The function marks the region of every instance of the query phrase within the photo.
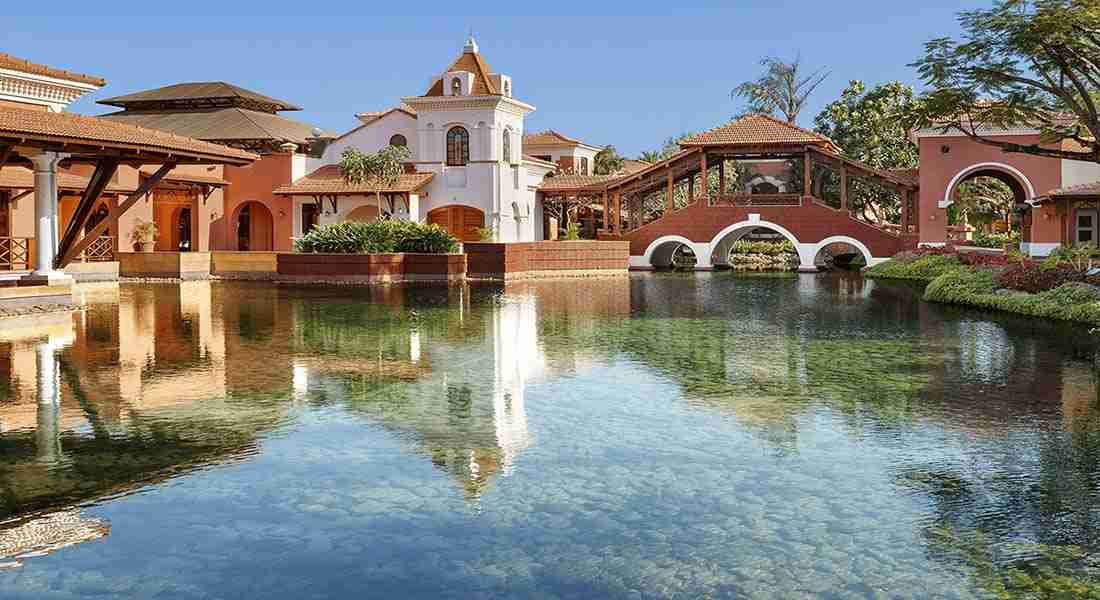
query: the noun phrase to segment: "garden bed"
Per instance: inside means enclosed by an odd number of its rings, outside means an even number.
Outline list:
[[[973,252],[961,252],[949,248],[904,253],[864,271],[869,278],[900,279],[927,283],[924,293],[924,300],[999,310],[1030,316],[1100,325],[1100,277],[1091,274],[1091,264],[1085,255],[1068,253],[1068,257],[1055,256],[1042,262],[1015,255],[995,255]]]

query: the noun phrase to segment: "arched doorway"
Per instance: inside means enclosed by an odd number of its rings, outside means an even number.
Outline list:
[[[441,226],[461,241],[466,242],[473,242],[481,239],[477,229],[485,227],[484,215],[483,211],[473,207],[458,205],[448,205],[431,210],[427,216],[427,222],[431,224],[437,224]]]
[[[377,221],[379,217],[378,207],[374,205],[364,205],[353,210],[343,219],[348,222],[369,223]]]
[[[940,206],[947,210],[947,242],[967,242],[971,231],[983,231],[989,233],[1008,233],[1012,231],[1020,231],[1025,227],[1019,222],[1013,223],[1012,215],[1036,194],[1031,183],[1023,173],[1008,165],[985,163],[972,166],[959,172],[950,182]]]
[[[273,218],[269,209],[260,202],[251,201],[243,204],[238,210],[236,222],[237,249],[243,251],[273,251]]]

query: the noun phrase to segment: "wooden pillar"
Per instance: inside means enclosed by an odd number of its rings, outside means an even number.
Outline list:
[[[689,204],[693,204],[695,199],[695,190],[694,192],[695,184],[695,176],[691,175],[688,179],[688,200]]]
[[[611,233],[611,217],[609,201],[609,196],[607,190],[604,190],[602,195],[603,211],[603,225],[602,229],[604,233]]]
[[[809,196],[813,196],[812,183],[812,162],[811,153],[807,150],[804,156],[804,171],[803,175],[804,179],[804,195]]]
[[[667,178],[666,214],[672,212],[674,208],[674,183],[671,165],[668,167]]]
[[[910,218],[909,211],[909,205],[911,197],[911,194],[909,190],[904,188],[898,188],[901,199],[901,224],[903,233],[909,233],[909,222]]]
[[[720,198],[724,197],[726,193],[725,176],[725,158],[723,155],[719,160],[718,170],[719,172],[719,186],[718,197]]]
[[[701,176],[701,187],[700,191],[703,197],[709,197],[709,183],[708,172],[707,157],[705,149],[701,154],[700,162]]]
[[[848,181],[846,164],[842,162],[840,165],[840,206],[841,210],[848,210]]]

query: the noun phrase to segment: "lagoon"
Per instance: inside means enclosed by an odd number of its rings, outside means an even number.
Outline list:
[[[604,280],[417,287],[311,287],[232,282],[80,285],[85,311],[18,328],[0,324],[0,551],[0,597],[17,599],[111,597],[144,598],[993,598],[1054,589],[1078,598],[1100,593],[1092,555],[1100,546],[1100,415],[1094,343],[1086,328],[924,303],[918,288],[846,275],[643,274]]]

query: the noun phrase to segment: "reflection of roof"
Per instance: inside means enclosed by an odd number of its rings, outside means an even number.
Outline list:
[[[273,193],[279,195],[305,195],[334,194],[343,195],[383,193],[399,193],[416,191],[426,185],[433,177],[434,173],[403,173],[395,184],[379,189],[373,188],[370,182],[359,184],[350,184],[344,181],[339,165],[325,165],[306,176],[288,185],[284,185],[275,189]]]
[[[236,107],[223,107],[191,110],[164,110],[142,111],[128,110],[102,115],[102,119],[163,131],[209,141],[234,142],[245,140],[268,140],[278,142],[306,143],[309,138],[314,137],[313,126],[274,114]]]
[[[32,170],[26,167],[9,165],[0,169],[0,189],[30,190],[34,188],[34,174]],[[58,176],[58,186],[60,190],[78,191],[83,192],[87,187],[89,180],[88,178],[65,171],[59,169]],[[127,186],[121,186],[111,183],[106,187],[105,192],[131,192],[135,188]]]
[[[0,69],[7,69],[24,73],[49,77],[97,86],[106,86],[106,79],[89,75],[81,74],[28,61],[0,51]]]
[[[98,101],[99,104],[133,109],[152,108],[188,108],[241,107],[271,113],[278,111],[292,111],[303,110],[299,106],[254,92],[229,83],[218,81],[214,82],[186,82],[114,97]]]
[[[108,536],[110,532],[110,525],[105,521],[84,517],[75,509],[9,524],[0,525],[0,567],[21,567],[23,558],[45,555],[64,548]]]
[[[832,147],[833,143],[826,137],[765,114],[750,114],[732,121],[722,126],[690,136],[680,141],[681,147],[707,145],[756,145],[779,144],[826,144]]]
[[[472,96],[500,95],[490,77],[491,71],[479,53],[464,51],[444,72],[463,71],[473,73]],[[438,78],[425,94],[426,97],[443,96],[444,92],[442,78]]]
[[[169,154],[177,158],[187,158],[232,164],[248,164],[255,160],[256,156],[248,152],[161,131],[138,127],[101,118],[12,107],[0,106],[0,138],[13,138],[21,143],[28,139],[81,145],[98,146],[100,153],[106,148],[134,150],[156,154],[158,159]]]

